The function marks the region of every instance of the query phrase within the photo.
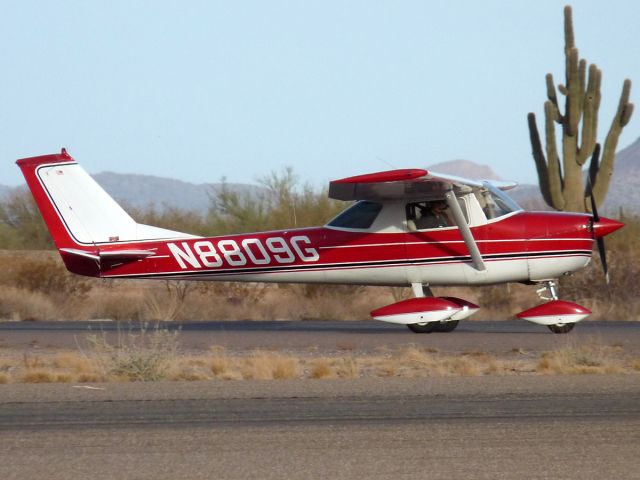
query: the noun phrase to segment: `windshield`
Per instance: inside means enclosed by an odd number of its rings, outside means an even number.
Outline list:
[[[476,196],[488,220],[500,217],[505,215],[522,209],[516,202],[507,195],[489,183],[484,181],[485,188],[475,193]]]
[[[382,204],[368,201],[359,201],[333,219],[327,226],[354,229],[369,229],[382,209]]]

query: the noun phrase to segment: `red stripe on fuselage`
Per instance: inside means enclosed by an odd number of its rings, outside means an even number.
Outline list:
[[[216,272],[232,274],[239,271],[270,269],[274,271],[293,270],[297,267],[338,268],[362,268],[364,264],[422,263],[430,260],[442,263],[468,256],[468,251],[457,229],[446,229],[423,232],[393,233],[374,233],[345,231],[321,227],[207,238],[137,243],[126,243],[127,248],[156,249],[157,254],[146,259],[122,264],[102,265],[102,276],[138,276],[192,272]],[[521,259],[529,254],[552,254],[582,255],[591,249],[593,241],[587,226],[589,215],[549,212],[521,212],[472,229],[481,253],[486,256],[517,254]],[[102,246],[100,250],[121,249],[123,244]],[[260,262],[253,262],[251,255]],[[183,255],[175,255],[179,249]]]

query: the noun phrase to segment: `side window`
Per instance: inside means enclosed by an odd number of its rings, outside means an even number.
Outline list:
[[[410,231],[441,228],[446,227],[457,226],[453,215],[449,210],[447,203],[443,200],[436,201],[427,201],[410,203],[406,205],[407,224]],[[466,222],[469,222],[465,199],[457,199],[464,216]]]
[[[340,214],[328,224],[328,226],[355,229],[369,229],[382,209],[382,204],[368,201],[360,201],[355,204]]]

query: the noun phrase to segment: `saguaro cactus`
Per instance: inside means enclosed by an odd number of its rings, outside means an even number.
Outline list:
[[[546,74],[547,100],[544,105],[545,121],[546,151],[543,149],[534,113],[528,113],[528,123],[533,156],[535,161],[542,195],[548,205],[558,210],[588,212],[590,208],[582,170],[585,163],[593,154],[597,139],[598,115],[600,105],[602,72],[595,64],[590,64],[587,70],[587,60],[579,58],[579,52],[575,45],[571,6],[566,6],[564,10],[565,59],[566,83],[558,85],[558,90],[565,98],[564,115],[561,111],[552,74]],[[593,193],[597,204],[601,205],[607,193],[613,169],[617,145],[620,134],[631,118],[634,105],[629,102],[631,80],[625,79],[618,108],[606,137],[600,165],[589,165],[596,172]],[[561,162],[556,141],[556,123],[560,125],[562,133]]]

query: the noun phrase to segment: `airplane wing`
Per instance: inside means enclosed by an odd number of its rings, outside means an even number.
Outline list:
[[[485,181],[467,179],[451,175],[435,173],[422,169],[401,169],[373,173],[345,178],[330,182],[329,193],[330,198],[341,200],[385,200],[423,198],[444,198],[446,193],[451,190],[457,195],[468,193],[484,188]],[[492,185],[501,190],[507,190],[515,187],[518,183],[512,182],[491,181]]]

